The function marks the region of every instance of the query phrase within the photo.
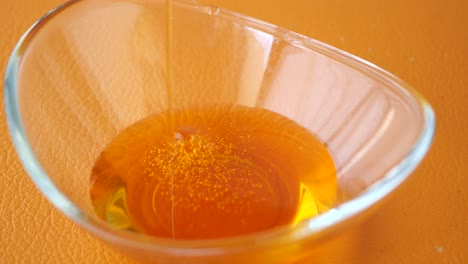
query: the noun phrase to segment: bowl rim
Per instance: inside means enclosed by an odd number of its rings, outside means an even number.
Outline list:
[[[309,237],[317,237],[328,232],[334,226],[350,219],[364,211],[384,198],[404,181],[422,160],[427,153],[432,143],[435,129],[435,115],[429,103],[410,86],[392,74],[365,60],[319,41],[260,20],[221,8],[201,5],[189,0],[183,0],[173,1],[176,5],[228,19],[234,22],[249,26],[288,41],[293,45],[314,51],[338,61],[366,74],[391,83],[402,92],[408,93],[420,106],[424,121],[424,125],[410,151],[400,162],[392,167],[383,178],[356,197],[337,206],[313,218],[304,221],[292,227],[286,226],[251,234],[235,237],[205,240],[175,240],[155,237],[119,230],[111,227],[103,221],[89,215],[77,206],[58,189],[42,167],[30,146],[22,122],[18,101],[18,74],[24,52],[35,35],[52,17],[73,5],[84,0],[71,0],[51,10],[32,25],[24,34],[16,45],[8,61],[4,82],[5,86],[5,106],[9,133],[13,141],[17,153],[27,173],[45,197],[64,214],[80,226],[97,236],[125,246],[142,249],[146,251],[160,251],[167,254],[183,256],[203,256],[224,254],[228,249],[234,252],[245,250],[253,246],[257,248],[261,246],[283,245],[289,242],[292,234],[294,240],[300,240]]]

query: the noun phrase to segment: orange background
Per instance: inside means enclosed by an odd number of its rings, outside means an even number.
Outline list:
[[[468,2],[463,0],[396,0],[392,1],[360,0],[349,1],[345,0],[314,1],[304,0],[203,0],[202,3],[209,3],[237,11],[281,26],[325,42],[368,60],[395,74],[412,85],[426,97],[435,109],[437,120],[437,126],[434,144],[427,157],[413,175],[367,220],[326,243],[319,249],[328,263],[468,263],[468,180],[466,176],[468,168],[468,105]],[[80,229],[51,206],[39,192],[21,167],[8,136],[2,98],[1,102],[0,127],[0,263],[12,263],[16,261],[58,263],[106,263],[111,262],[132,263],[133,261],[112,250]],[[0,71],[4,74],[8,57],[23,32],[37,19],[48,10],[59,4],[61,0],[0,0]],[[0,93],[3,98],[3,82]]]

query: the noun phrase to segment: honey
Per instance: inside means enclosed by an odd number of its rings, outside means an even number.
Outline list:
[[[235,236],[271,229],[278,226],[293,225],[300,221],[317,215],[335,204],[337,182],[334,164],[324,144],[307,130],[288,118],[266,109],[236,105],[211,105],[168,111],[150,116],[128,127],[110,142],[98,158],[92,171],[90,192],[92,202],[98,216],[116,227],[155,236],[176,239],[205,239]]]
[[[237,105],[220,105],[202,106],[176,110],[173,100],[172,59],[172,0],[167,0],[167,25],[166,76],[167,80],[168,110],[148,117],[132,125],[119,134],[104,150],[98,158],[92,170],[90,190],[92,203],[98,216],[116,227],[155,236],[176,239],[206,239],[236,236],[271,229],[278,226],[293,225],[300,221],[314,216],[332,207],[335,203],[337,183],[334,164],[325,146],[309,131],[287,118],[268,110]]]

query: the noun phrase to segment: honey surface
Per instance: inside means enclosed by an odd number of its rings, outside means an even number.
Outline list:
[[[276,113],[263,109],[232,105],[228,106],[211,106],[172,111],[151,116],[134,124],[119,134],[105,149],[96,162],[92,172],[90,192],[94,207],[99,216],[117,227],[156,236],[177,239],[205,239],[240,235],[269,229],[278,226],[292,224],[315,215],[333,206],[336,193],[336,177],[333,162],[324,145],[311,133],[294,122]]]

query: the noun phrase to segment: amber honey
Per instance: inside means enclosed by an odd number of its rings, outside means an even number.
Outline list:
[[[104,150],[98,158],[92,170],[90,191],[92,203],[98,215],[117,228],[126,229],[155,236],[176,239],[207,239],[242,235],[286,225],[292,225],[326,210],[335,204],[337,182],[333,162],[325,146],[311,133],[291,120],[269,110],[235,105],[215,105],[175,110],[173,101],[172,64],[172,0],[167,0],[167,48],[166,52],[168,111],[148,117],[132,125],[119,134]]]
[[[294,224],[330,208],[334,204],[336,192],[336,177],[333,162],[325,146],[311,133],[291,120],[269,110],[235,105],[218,105],[179,110],[153,115],[132,125],[118,135],[105,149],[96,161],[91,178],[91,198],[97,214],[114,226],[156,236],[177,239],[205,239],[240,235],[270,229],[277,226]]]

